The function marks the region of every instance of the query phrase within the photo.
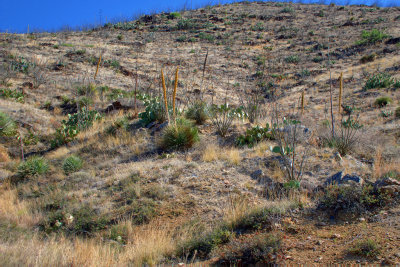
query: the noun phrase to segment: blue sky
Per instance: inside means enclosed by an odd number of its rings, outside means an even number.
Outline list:
[[[104,23],[108,20],[122,18],[130,18],[137,14],[154,12],[180,10],[185,4],[188,8],[192,7],[194,8],[208,4],[212,4],[234,2],[231,0],[178,0],[173,1],[151,0],[143,0],[139,1],[135,0],[95,0],[70,0],[66,1],[42,0],[0,0],[0,31],[17,32],[26,32],[29,25],[31,31],[37,29],[49,31],[58,29],[66,24],[72,27],[84,25]],[[339,4],[343,3],[358,4],[365,4],[370,5],[376,2],[381,6],[400,5],[400,0],[321,0],[329,3],[334,2]],[[310,2],[317,3],[322,1],[320,0],[293,0],[293,2]],[[280,1],[287,2],[287,0],[278,0]]]

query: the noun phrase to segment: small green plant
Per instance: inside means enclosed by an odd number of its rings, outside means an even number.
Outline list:
[[[319,56],[313,58],[313,62],[318,63],[322,62],[323,60],[323,58]]]
[[[139,98],[143,101],[145,107],[145,111],[139,113],[139,123],[143,126],[145,126],[153,122],[162,122],[166,121],[167,118],[164,109],[163,105],[158,98],[159,97],[151,97],[146,95],[142,95],[144,96]]]
[[[17,172],[18,176],[18,177],[23,179],[28,178],[35,177],[44,174],[48,171],[49,167],[47,160],[41,157],[37,157],[35,156],[29,158],[25,161],[19,164]]]
[[[390,74],[384,73],[377,73],[379,74],[372,75],[369,77],[364,87],[364,90],[379,88],[387,88],[391,86],[394,82],[394,80],[391,76]]]
[[[123,35],[122,34],[118,34],[117,37],[118,40],[121,41],[123,40]]]
[[[296,55],[292,55],[285,58],[285,60],[286,63],[291,63],[295,64],[299,63],[300,60],[298,56]]]
[[[65,174],[68,175],[74,172],[78,171],[82,168],[83,164],[83,162],[79,157],[75,156],[69,156],[71,157],[67,157],[63,162],[62,167]]]
[[[252,128],[247,130],[245,135],[240,135],[236,140],[236,145],[239,146],[243,146],[247,145],[250,149],[252,147],[259,142],[265,140],[269,139],[273,139],[273,133],[269,126],[268,122],[265,127],[256,126]]]
[[[280,236],[267,233],[268,234],[256,234],[254,237],[245,239],[245,240],[240,239],[240,240],[235,239],[229,242],[222,250],[218,252],[219,258],[218,263],[222,265],[230,264],[235,266],[239,262],[245,265],[251,265],[256,264],[261,262],[266,265],[273,265],[275,262],[274,258],[281,248],[281,243],[282,241]]]
[[[368,238],[366,239],[360,240],[354,243],[352,247],[347,251],[351,254],[361,256],[372,258],[377,256],[381,253],[381,249],[377,243],[372,239]]]
[[[167,18],[171,20],[173,20],[181,17],[181,14],[178,12],[172,12],[168,14]]]
[[[393,114],[393,112],[392,111],[388,111],[382,110],[380,114],[381,117],[387,118],[392,116]]]
[[[161,147],[166,150],[185,149],[192,147],[198,140],[199,142],[199,137],[197,127],[193,126],[191,122],[184,119],[176,119],[176,125],[172,124],[165,129],[163,134],[161,138]]]
[[[207,105],[205,102],[201,101],[195,101],[188,109],[186,112],[185,117],[188,119],[193,120],[197,123],[196,124],[200,125],[206,122],[209,118],[209,114],[208,110]]]
[[[390,97],[386,96],[382,97],[380,97],[375,100],[375,105],[379,107],[384,107],[388,105],[392,102],[392,99]]]
[[[291,14],[295,12],[293,8],[289,7],[287,7],[283,8],[280,12],[281,13],[290,13]]]
[[[0,136],[15,136],[17,132],[17,126],[16,124],[6,113],[0,112]]]
[[[377,29],[373,29],[370,31],[366,31],[364,30],[361,35],[361,40],[357,41],[356,44],[357,45],[363,45],[374,44],[378,42],[382,42],[385,39],[389,37],[388,35],[383,32],[382,32]]]

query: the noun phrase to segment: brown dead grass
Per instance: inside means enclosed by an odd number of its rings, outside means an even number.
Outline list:
[[[38,223],[41,217],[40,214],[35,213],[31,210],[28,202],[19,200],[17,190],[13,188],[8,184],[3,184],[0,188],[0,218],[3,218],[8,221],[14,223],[21,226],[28,227],[32,226]]]

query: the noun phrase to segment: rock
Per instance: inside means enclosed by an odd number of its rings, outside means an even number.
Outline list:
[[[365,222],[366,221],[365,218],[359,218],[360,223],[361,222]]]
[[[333,175],[324,182],[324,186],[330,185],[333,184],[339,184],[342,178],[343,172],[341,171]]]
[[[343,172],[341,171],[337,173],[328,178],[324,183],[324,186],[335,184],[340,186],[341,185],[346,185],[350,184],[355,185],[359,185],[359,186],[363,185],[364,181],[362,178],[356,175],[348,175],[343,176]]]
[[[362,178],[356,175],[345,175],[341,180],[340,184],[351,183],[355,183],[357,185],[363,185],[364,181]]]
[[[400,181],[397,180],[392,178],[386,177],[387,178],[380,179],[375,182],[374,185],[375,188],[380,190],[383,193],[385,193],[389,195],[389,196],[393,196],[400,193]]]

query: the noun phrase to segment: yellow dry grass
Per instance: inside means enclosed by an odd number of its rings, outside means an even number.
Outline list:
[[[14,223],[18,225],[27,227],[32,226],[38,223],[41,217],[40,214],[33,213],[29,206],[28,202],[19,200],[17,190],[12,188],[9,184],[3,184],[0,188],[0,218],[2,218],[9,222]]]
[[[224,160],[230,163],[231,164],[238,165],[241,161],[242,158],[238,149],[234,148],[226,148],[228,149],[220,148],[218,145],[214,144],[209,144],[205,149],[202,154],[202,160],[206,162],[210,162],[220,160]]]

